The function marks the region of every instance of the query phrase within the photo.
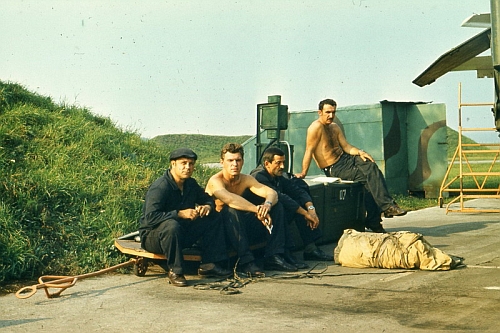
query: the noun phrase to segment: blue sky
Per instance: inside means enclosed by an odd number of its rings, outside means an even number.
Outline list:
[[[490,0],[389,0],[225,1],[176,1],[0,1],[1,46],[0,51],[0,80],[21,83],[29,89],[52,97],[55,101],[87,107],[97,114],[109,117],[122,128],[137,131],[145,137],[175,133],[225,135],[254,134],[256,104],[266,102],[268,95],[280,95],[291,111],[315,110],[320,99],[333,98],[342,106],[376,103],[381,100],[404,101],[425,101],[446,104],[449,127],[458,128],[458,84],[462,81],[464,102],[493,102],[493,79],[476,79],[475,72],[448,73],[430,85],[422,88],[412,84],[413,80],[441,55],[482,30],[460,27],[463,20],[475,13],[489,12]],[[475,108],[464,110],[463,126],[478,127],[494,127],[491,111]],[[499,139],[492,132],[490,138]]]

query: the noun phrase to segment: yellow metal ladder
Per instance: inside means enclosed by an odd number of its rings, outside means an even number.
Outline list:
[[[482,198],[500,198],[500,184],[496,183],[496,187],[486,188],[488,177],[500,177],[500,163],[496,164],[500,155],[500,143],[464,143],[462,138],[463,132],[471,131],[495,131],[495,128],[462,128],[462,107],[482,107],[493,106],[493,103],[462,103],[461,96],[461,84],[459,84],[458,103],[459,118],[458,135],[458,142],[456,150],[449,165],[440,189],[439,202],[439,206],[443,208],[443,192],[459,194],[446,205],[446,214],[449,212],[500,212],[500,208],[479,208],[465,207],[465,203],[466,199]],[[472,166],[478,162],[485,164],[489,164],[487,171],[476,172],[477,168]],[[475,188],[464,188],[464,177],[472,177]],[[450,177],[450,173],[457,163],[459,171],[457,176]],[[451,208],[451,205],[460,202],[459,209]],[[459,183],[458,189],[456,186],[450,187],[458,181]],[[470,155],[474,156],[471,161]]]

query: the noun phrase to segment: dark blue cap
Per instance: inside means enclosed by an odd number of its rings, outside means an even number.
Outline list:
[[[197,155],[191,149],[187,148],[180,148],[171,152],[170,156],[170,160],[176,160],[182,157],[188,158],[192,159],[197,160]]]

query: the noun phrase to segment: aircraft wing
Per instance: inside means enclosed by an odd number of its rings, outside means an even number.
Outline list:
[[[484,66],[487,66],[485,59],[476,60],[472,60],[478,55],[490,48],[491,28],[485,30],[444,54],[440,57],[415,79],[413,83],[421,87],[432,83],[438,78],[450,71],[457,70],[474,69],[483,70],[483,72],[478,71],[478,76],[485,73],[484,70],[485,70]],[[493,67],[492,62],[490,62],[491,72],[493,71]],[[479,63],[481,68],[476,67]],[[488,74],[480,76],[488,76]]]

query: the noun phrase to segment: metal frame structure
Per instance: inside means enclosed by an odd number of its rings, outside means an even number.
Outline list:
[[[458,193],[458,196],[449,202],[446,206],[446,214],[449,212],[500,212],[500,209],[482,209],[465,207],[465,203],[466,199],[479,198],[500,198],[500,184],[495,188],[484,188],[489,176],[500,176],[500,171],[494,171],[495,163],[499,160],[500,152],[500,143],[463,143],[462,136],[465,131],[495,131],[497,128],[466,128],[462,127],[462,107],[483,107],[487,106],[492,107],[495,103],[462,103],[461,96],[461,84],[459,84],[458,101],[459,120],[458,133],[458,142],[456,150],[449,165],[441,186],[439,197],[439,206],[443,208],[443,192],[451,192]],[[487,172],[477,172],[473,170],[472,164],[468,157],[468,154],[478,156],[494,156],[486,159],[490,164]],[[464,177],[472,177],[477,188],[464,188]],[[458,157],[459,174],[448,181],[448,179],[451,171],[454,167]],[[460,203],[459,209],[451,209],[450,206],[459,201]],[[451,185],[459,181],[459,188],[450,188]],[[477,177],[484,177],[481,182]],[[485,150],[480,148],[485,146]]]
[[[463,22],[462,26],[469,27],[488,28],[441,56],[414,80],[413,83],[421,87],[431,84],[438,78],[451,71],[477,70],[477,78],[488,77],[494,79],[494,89],[495,93],[493,107],[494,118],[496,131],[500,133],[500,0],[490,0],[490,5],[491,13],[485,14],[474,14]],[[491,56],[478,56],[487,49],[491,49]]]

